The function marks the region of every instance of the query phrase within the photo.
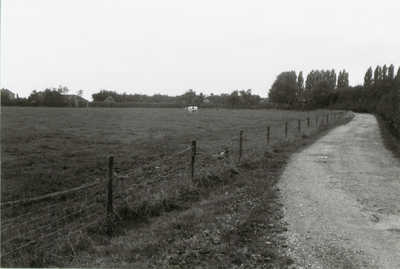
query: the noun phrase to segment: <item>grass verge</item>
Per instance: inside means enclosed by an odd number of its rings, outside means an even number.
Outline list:
[[[119,207],[120,220],[116,225],[116,234],[112,237],[103,237],[103,239],[92,239],[91,254],[80,253],[66,266],[79,267],[161,268],[285,268],[294,262],[286,255],[285,250],[287,246],[283,234],[287,225],[281,221],[283,217],[281,209],[282,205],[278,202],[279,190],[275,186],[291,154],[312,143],[331,129],[338,125],[350,121],[352,117],[351,113],[347,118],[335,124],[322,126],[316,131],[303,133],[289,140],[276,143],[265,148],[247,152],[239,163],[226,161],[223,165],[219,165],[218,171],[204,170],[198,174],[199,180],[180,192],[180,195],[165,195],[177,187],[162,191],[146,201],[142,201],[141,206],[134,206],[128,203]]]
[[[399,130],[397,130],[384,121],[382,117],[378,115],[375,115],[377,119],[381,132],[381,133],[385,147],[393,153],[395,157],[400,158],[400,135]]]

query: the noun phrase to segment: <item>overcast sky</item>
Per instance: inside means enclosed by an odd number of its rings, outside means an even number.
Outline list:
[[[91,95],[103,89],[129,94],[138,93],[150,95],[157,93],[173,96],[182,94],[189,89],[206,94],[230,93],[235,90],[251,90],[262,97],[266,97],[273,82],[281,72],[295,70],[297,74],[302,70],[305,78],[311,70],[334,69],[337,74],[344,69],[349,73],[350,85],[362,84],[365,72],[371,66],[394,64],[396,71],[400,64],[400,1],[331,1],[317,0],[278,1],[234,0],[225,1],[157,0],[1,0],[1,85],[22,97],[28,97],[32,90],[42,91],[50,87],[67,86],[72,94],[82,89],[86,99],[92,100]]]

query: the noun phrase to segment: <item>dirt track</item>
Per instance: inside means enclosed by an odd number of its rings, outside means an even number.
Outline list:
[[[288,223],[288,254],[296,261],[292,268],[400,268],[400,162],[383,146],[376,118],[372,115],[356,114],[354,119],[349,123],[334,129],[311,146],[293,156],[284,173],[280,185],[285,216],[284,220]]]

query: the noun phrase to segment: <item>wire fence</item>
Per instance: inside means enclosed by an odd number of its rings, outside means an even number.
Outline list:
[[[113,217],[111,221],[126,219],[128,214],[139,214],[144,205],[148,208],[156,205],[157,201],[165,206],[166,200],[176,200],[184,195],[188,195],[198,187],[199,178],[207,178],[213,175],[223,173],[230,167],[235,166],[240,159],[244,148],[255,150],[259,156],[269,147],[273,146],[277,141],[283,141],[305,132],[311,127],[317,127],[335,122],[343,117],[348,112],[339,111],[313,118],[309,118],[274,121],[269,125],[240,133],[228,139],[214,143],[197,145],[194,150],[192,146],[166,157],[122,173],[114,173],[111,167],[111,173],[75,188],[21,200],[1,203],[1,261],[3,267],[24,267],[29,266],[40,267],[45,265],[60,266],[64,260],[73,259],[76,250],[91,244],[85,233],[104,234],[110,229],[109,216],[106,209],[110,203],[108,194],[112,186],[112,206]],[[194,164],[194,154],[197,158]],[[191,173],[193,178],[189,181]]]

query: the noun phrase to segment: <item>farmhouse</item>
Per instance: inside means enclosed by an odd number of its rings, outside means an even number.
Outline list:
[[[106,103],[110,104],[111,103],[115,103],[115,101],[113,97],[112,96],[108,96],[104,101],[104,103]]]
[[[76,107],[83,107],[88,106],[89,102],[89,101],[77,95],[71,94],[64,94],[63,96],[67,99],[71,106]]]
[[[1,89],[1,91],[2,95],[6,94],[8,95],[10,100],[15,99],[15,94],[9,90],[7,89]]]

